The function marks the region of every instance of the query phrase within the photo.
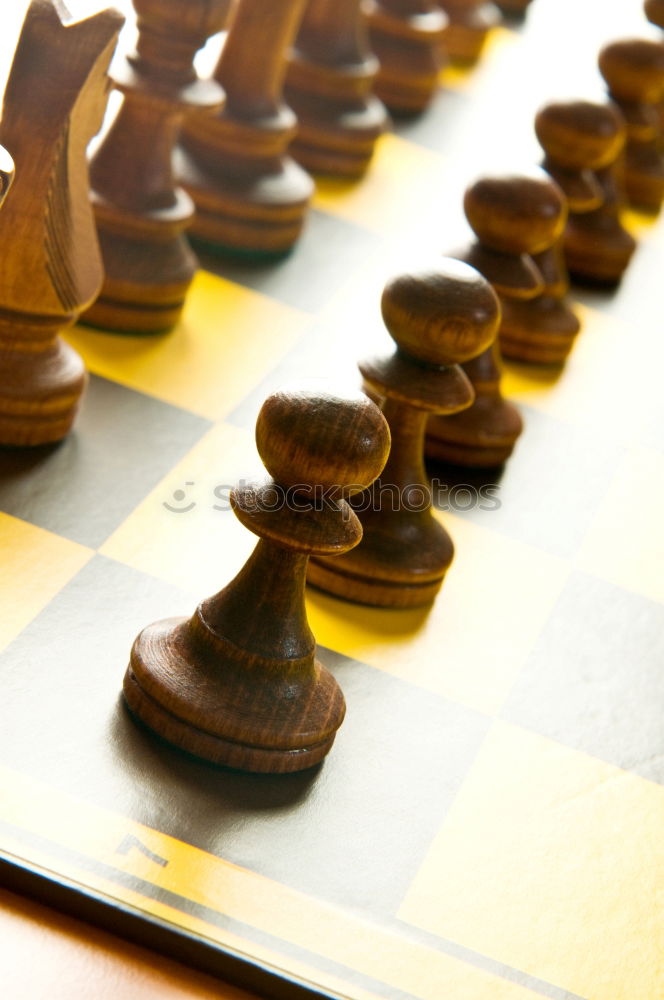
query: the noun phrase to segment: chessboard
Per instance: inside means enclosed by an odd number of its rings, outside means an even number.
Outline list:
[[[349,712],[328,758],[315,768],[292,775],[252,775],[206,765],[158,741],[131,719],[119,695],[132,641],[146,623],[185,614],[231,579],[255,543],[230,510],[229,489],[261,470],[252,436],[256,413],[268,392],[299,379],[357,381],[356,361],[388,338],[380,319],[380,291],[386,277],[465,240],[461,193],[480,173],[530,165],[540,158],[531,123],[542,102],[568,96],[601,97],[595,54],[608,38],[652,34],[637,1],[534,0],[524,21],[496,28],[478,66],[444,71],[439,93],[425,115],[398,122],[380,141],[371,170],[359,183],[320,180],[301,242],[283,261],[259,264],[204,255],[180,325],[165,336],[117,336],[80,325],[67,334],[92,374],[76,429],[61,445],[0,453],[0,598],[0,877],[4,883],[269,997],[334,997],[352,1000],[660,1000],[664,995],[664,684],[664,532],[664,417],[661,283],[664,241],[661,221],[633,214],[627,218],[640,246],[619,289],[573,291],[584,328],[564,369],[506,364],[503,393],[519,405],[526,429],[501,473],[430,467],[440,517],[455,540],[456,559],[433,606],[389,611],[358,606],[309,589],[306,606],[320,656],[344,690]]]

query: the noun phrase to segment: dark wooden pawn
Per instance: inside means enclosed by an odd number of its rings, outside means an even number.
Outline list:
[[[563,253],[563,233],[568,213],[565,195],[555,183],[551,182],[542,191],[542,200],[552,211],[551,243],[545,248],[533,253],[532,257],[542,278],[543,287],[540,293],[531,298],[523,299],[505,295],[501,297],[502,317],[500,328],[500,348],[504,357],[519,361],[544,364],[563,364],[569,354],[580,329],[580,321],[568,301],[569,279]]]
[[[563,240],[565,260],[572,277],[599,282],[614,283],[620,279],[636,248],[636,242],[621,222],[621,211],[624,205],[619,159],[625,144],[626,130],[623,116],[614,104],[596,104],[586,100],[550,103],[538,112],[535,122],[535,131],[545,154],[542,166],[559,185],[567,197],[569,212]]]
[[[452,62],[464,64],[473,63],[478,60],[491,30],[501,23],[502,18],[498,7],[489,0],[439,0],[440,5],[449,18],[449,23],[444,35],[444,43],[448,56]]]
[[[231,0],[132,0],[138,16],[139,33],[136,52],[112,71],[116,88],[124,94],[122,107],[91,162],[92,197],[106,273],[100,297],[84,317],[86,322],[111,330],[152,333],[169,329],[178,321],[197,263],[184,235],[194,215],[193,202],[175,182],[172,159],[184,113],[193,109],[217,110],[223,102],[223,93],[217,82],[199,80],[193,68],[193,57],[209,36],[223,28]]]
[[[384,471],[368,491],[350,500],[363,525],[363,541],[357,548],[338,559],[315,557],[310,563],[308,580],[316,586],[346,599],[372,605],[402,607],[430,603],[440,588],[455,551],[450,536],[431,510],[431,492],[422,459],[427,418],[434,413],[452,414],[469,406],[474,398],[470,382],[458,365],[484,350],[495,337],[500,313],[498,300],[490,285],[473,268],[454,260],[444,260],[431,269],[398,277],[387,283],[382,298],[382,316],[397,348],[390,354],[369,359],[359,365],[369,393],[380,400],[392,434],[392,448]]]
[[[359,0],[308,0],[303,19],[290,57],[285,90],[287,100],[296,113],[299,125],[297,136],[291,148],[294,157],[309,171],[351,178],[361,176],[369,166],[377,140],[386,127],[388,118],[385,106],[372,92],[379,62],[369,49],[366,25]]]
[[[624,156],[624,180],[627,199],[632,206],[651,212],[659,212],[664,196],[664,154],[660,116],[660,107],[664,94],[664,46],[659,42],[642,39],[632,39],[611,43],[603,48],[599,57],[599,68],[607,84],[610,97],[620,108],[627,123],[627,140]]]
[[[287,53],[296,33],[306,0],[272,0],[267,7],[264,0],[240,0],[214,75],[226,94],[226,106],[217,116],[194,112],[185,120],[177,163],[177,176],[196,204],[196,214],[190,229],[190,236],[212,248],[259,256],[281,255],[290,249],[299,237],[313,190],[312,178],[286,153],[296,131],[296,116],[281,100]]]
[[[504,15],[511,18],[519,19],[524,17],[532,0],[496,0],[496,4]]]
[[[370,44],[379,61],[379,68],[375,83],[375,92],[393,114],[398,115],[419,113],[425,109],[438,90],[440,71],[446,60],[443,39],[449,20],[436,0],[369,0],[364,9],[368,19]]]
[[[104,275],[88,192],[87,145],[102,124],[108,94],[107,70],[124,18],[112,8],[78,21],[66,20],[66,12],[58,0],[32,0],[18,42],[4,98],[0,142],[10,151],[16,166],[16,180],[7,194],[13,171],[12,161],[4,151],[0,163],[0,239],[3,250],[0,256],[0,443],[7,445],[39,445],[61,440],[71,428],[88,378],[81,358],[58,334],[77,320],[81,311],[95,299]]]
[[[644,5],[644,11],[649,20],[659,28],[664,29],[664,0],[645,0]],[[664,136],[664,95],[661,96],[658,107],[661,133]]]
[[[160,621],[143,630],[134,643],[124,682],[124,696],[132,712],[165,740],[213,763],[256,772],[293,772],[316,764],[328,753],[345,712],[344,696],[331,674],[317,660],[315,642],[307,621],[303,596],[308,556],[345,552],[361,540],[362,526],[345,499],[351,490],[366,488],[381,471],[389,451],[389,430],[377,407],[361,393],[340,397],[318,392],[278,392],[269,397],[260,411],[256,429],[257,447],[272,479],[260,486],[244,486],[232,492],[231,501],[238,520],[261,539],[243,569],[222,591],[202,603],[191,618]]]
[[[532,300],[544,292],[544,278],[532,258],[551,246],[561,226],[561,193],[543,171],[535,170],[530,174],[482,178],[468,188],[463,199],[468,221],[477,238],[471,245],[455,255],[472,265],[491,283],[502,304]],[[474,467],[488,467],[500,465],[508,459],[522,430],[522,421],[517,409],[500,394],[501,355],[497,339],[486,351],[463,366],[475,390],[476,400],[467,411],[445,418],[435,417],[429,422],[425,453],[432,459]]]

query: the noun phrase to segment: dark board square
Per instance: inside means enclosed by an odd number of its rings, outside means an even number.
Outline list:
[[[664,607],[645,598],[579,572],[572,574],[503,710],[506,719],[652,780],[664,783],[664,685],[661,678],[664,665]]]
[[[309,312],[317,312],[335,295],[341,279],[364,265],[380,245],[380,237],[361,227],[327,213],[311,211],[308,215],[302,236],[289,255],[278,261],[245,261],[211,253],[204,247],[197,245],[196,250],[203,266],[211,272],[260,292],[288,305]]]
[[[192,597],[111,560],[97,555],[8,649],[0,663],[0,759],[9,766],[281,882],[336,903],[360,908],[364,912],[395,911],[458,789],[488,727],[487,718],[340,655],[322,649],[321,657],[337,675],[347,697],[348,713],[330,755],[321,766],[299,774],[280,776],[249,775],[211,767],[165,745],[134,723],[118,697],[131,643],[139,629],[154,619],[193,611]]]
[[[576,552],[610,484],[625,447],[608,435],[601,437],[596,429],[567,423],[535,409],[520,405],[524,421],[524,430],[507,465],[501,470],[474,470],[431,463],[428,470],[435,482],[442,484],[433,491],[440,509],[450,509],[461,516],[559,556],[569,557]],[[484,494],[489,486],[492,494]]]
[[[100,546],[175,463],[186,453],[211,425],[204,419],[111,381],[93,375],[74,432],[59,445],[32,449],[0,450],[0,510],[92,548]]]

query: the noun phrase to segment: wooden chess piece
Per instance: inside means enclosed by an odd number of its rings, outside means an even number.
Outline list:
[[[503,14],[507,17],[520,19],[524,17],[532,0],[494,0]]]
[[[386,285],[381,302],[383,319],[397,347],[391,354],[362,361],[359,367],[371,395],[383,400],[382,409],[393,437],[390,456],[383,472],[368,491],[350,499],[364,527],[362,544],[337,559],[317,556],[310,561],[308,580],[316,586],[346,599],[373,605],[403,607],[430,603],[440,588],[455,551],[449,535],[432,513],[430,490],[423,463],[424,434],[430,414],[452,414],[472,404],[472,387],[458,364],[485,350],[495,337],[500,314],[499,302],[490,285],[472,267],[454,260],[444,260],[433,269],[397,277]]]
[[[369,0],[364,9],[368,21],[370,46],[379,60],[379,66],[374,88],[377,95],[392,113],[397,115],[418,113],[424,110],[437,92],[440,71],[445,61],[444,36],[449,20],[436,0]]]
[[[644,5],[644,11],[649,20],[659,28],[664,29],[664,0],[645,0]],[[660,132],[664,136],[664,94],[659,103]]]
[[[532,257],[551,246],[560,227],[562,194],[542,170],[533,170],[530,174],[481,178],[467,189],[464,199],[466,217],[477,238],[470,246],[455,256],[474,266],[492,285],[503,306],[507,301],[533,299],[544,291],[544,280]],[[472,467],[498,466],[507,460],[522,430],[522,420],[516,408],[503,398],[500,390],[501,368],[500,350],[497,339],[492,346],[463,366],[475,390],[475,402],[465,411],[445,418],[433,417],[429,422],[426,441],[426,456],[433,459]]]
[[[131,711],[168,742],[212,762],[251,771],[292,772],[317,764],[329,750],[345,712],[344,698],[333,676],[315,659],[315,641],[307,622],[303,596],[308,555],[342,553],[359,542],[363,531],[346,498],[351,490],[366,488],[381,471],[389,451],[389,430],[377,407],[359,392],[342,398],[319,392],[275,392],[263,405],[256,426],[257,447],[272,479],[261,486],[245,486],[232,491],[231,500],[236,517],[260,539],[244,568],[222,591],[202,603],[190,619],[171,619],[153,624],[141,632],[134,644],[124,683],[124,694]]]
[[[559,185],[567,197],[569,213],[563,240],[565,260],[572,276],[587,281],[614,283],[620,279],[636,248],[635,240],[622,224],[620,216],[624,201],[621,191],[619,160],[625,143],[626,133],[624,118],[616,106],[585,101],[550,103],[539,111],[535,120],[535,131],[545,154],[542,166]]]
[[[455,63],[472,64],[478,60],[491,30],[500,24],[502,19],[498,7],[489,0],[439,0],[440,5],[448,17],[449,23],[444,35],[444,44],[450,60]]]
[[[569,354],[580,329],[580,321],[569,303],[569,279],[563,253],[563,233],[568,214],[566,198],[558,186],[552,181],[546,189],[542,188],[542,196],[555,217],[557,196],[557,220],[552,219],[551,244],[531,255],[542,278],[543,286],[541,293],[527,299],[505,296],[501,298],[502,316],[500,328],[500,349],[504,357],[519,361],[544,364],[563,364]]]
[[[371,92],[378,69],[378,61],[368,48],[367,31],[361,8],[361,0],[309,0],[290,58],[285,90],[287,100],[297,114],[299,128],[291,148],[294,158],[311,172],[353,178],[361,176],[369,166],[377,140],[386,127],[388,119],[385,105]]]
[[[611,43],[603,48],[599,56],[599,68],[607,84],[610,96],[621,109],[627,123],[627,140],[624,157],[624,178],[626,195],[631,206],[651,212],[659,212],[664,196],[664,156],[660,115],[660,107],[664,94],[664,46],[659,42],[642,39],[633,39]]]
[[[193,217],[194,207],[188,195],[175,183],[172,156],[182,118],[189,109],[217,110],[223,102],[223,92],[215,81],[198,79],[192,66],[195,54],[209,36],[223,28],[231,0],[132,0],[138,16],[139,33],[136,52],[112,70],[115,87],[124,95],[120,110],[91,162],[92,197],[106,274],[100,297],[84,317],[86,323],[116,331],[153,333],[169,329],[178,321],[197,263],[184,234]]]
[[[282,102],[282,92],[287,52],[293,40],[304,9],[305,0],[272,0],[266,8],[265,0],[240,0],[214,75],[226,94],[226,107],[216,116],[197,112],[186,117],[177,162],[177,175],[196,205],[196,214],[189,231],[192,238],[212,249],[261,256],[281,255],[289,250],[299,237],[313,190],[313,180],[286,152],[297,130],[295,114]]]
[[[19,39],[5,93],[0,132],[0,142],[10,150],[16,166],[16,179],[0,212],[0,239],[3,249],[0,259],[0,443],[7,445],[38,445],[61,440],[71,429],[86,382],[86,371],[79,355],[60,338],[58,333],[75,322],[82,310],[95,298],[104,276],[88,193],[87,144],[101,126],[108,95],[107,70],[124,18],[112,8],[78,21],[71,21],[60,0],[31,0]],[[11,160],[4,157],[0,163],[0,190],[4,199],[12,174]]]

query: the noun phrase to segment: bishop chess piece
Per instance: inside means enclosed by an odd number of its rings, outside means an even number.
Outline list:
[[[627,124],[627,140],[624,158],[624,176],[627,199],[633,207],[652,212],[659,212],[664,196],[664,160],[663,137],[660,119],[660,108],[664,93],[664,46],[659,42],[642,39],[633,39],[611,43],[603,48],[599,57],[599,68],[607,84],[610,97],[620,107]]]
[[[102,282],[103,270],[88,193],[88,174],[85,153],[88,142],[101,126],[107,99],[107,70],[124,18],[111,8],[79,21],[70,21],[60,0],[32,0],[18,42],[4,98],[0,142],[10,150],[16,166],[16,179],[0,211],[0,237],[3,249],[0,259],[0,443],[7,445],[39,445],[61,440],[71,429],[86,382],[83,360],[58,336],[96,296]],[[4,200],[12,175],[11,161],[5,154],[0,161],[0,197]]]
[[[361,524],[346,501],[350,491],[368,486],[383,468],[389,448],[389,430],[377,407],[359,392],[343,398],[315,392],[280,392],[268,397],[259,414],[256,430],[258,450],[272,479],[260,487],[242,486],[230,495],[235,514],[260,540],[243,569],[222,591],[202,603],[190,619],[169,619],[149,626],[136,638],[124,682],[125,700],[133,713],[168,742],[214,763],[257,772],[293,772],[318,763],[330,749],[345,712],[344,696],[333,677],[315,658],[315,641],[307,622],[303,595],[308,556],[342,553],[358,543],[362,534]]]
[[[123,332],[150,333],[167,330],[178,322],[197,263],[184,235],[194,215],[194,205],[184,190],[176,185],[173,167],[173,151],[185,113],[194,109],[217,110],[223,102],[224,95],[216,81],[198,79],[193,68],[193,58],[207,38],[223,28],[231,0],[134,0],[139,30],[136,52],[113,70],[114,85],[124,95],[122,107],[91,162],[92,197],[104,262],[105,278],[100,297],[83,318],[92,325]]]
[[[261,0],[240,0],[214,75],[226,94],[226,107],[215,116],[201,112],[188,115],[183,128],[177,171],[180,180],[197,207],[189,235],[211,249],[262,257],[282,255],[290,249],[300,235],[314,186],[308,174],[288,154],[288,147],[297,132],[295,113],[281,100],[287,54],[301,20],[306,0]]]
[[[444,35],[444,45],[451,61],[464,64],[477,62],[481,54],[491,30],[500,24],[502,19],[498,7],[489,0],[439,0],[441,7],[448,17],[449,23]]]
[[[380,64],[375,83],[375,92],[394,115],[414,114],[423,111],[437,92],[440,72],[446,60],[444,37],[448,19],[439,4],[433,0],[369,0],[364,9],[368,20],[370,45]]]
[[[378,139],[386,127],[388,118],[385,106],[372,92],[379,62],[369,49],[366,25],[361,8],[361,0],[309,0],[290,58],[285,90],[287,100],[295,111],[299,124],[297,137],[290,148],[294,157],[310,172],[352,178],[359,177],[368,169]]]
[[[397,347],[392,353],[362,361],[359,366],[370,395],[383,400],[381,408],[391,430],[392,448],[383,473],[366,492],[350,499],[363,525],[363,540],[359,546],[339,558],[313,557],[309,567],[309,583],[338,596],[369,605],[403,607],[430,603],[440,588],[455,551],[450,536],[432,512],[430,490],[423,463],[424,435],[430,414],[452,414],[469,406],[474,398],[471,385],[458,364],[485,350],[496,335],[500,312],[498,300],[490,285],[472,267],[454,260],[444,260],[433,269],[397,277],[386,285],[381,302],[383,319]]]
[[[565,260],[572,276],[588,281],[614,283],[620,279],[636,248],[635,240],[622,224],[620,216],[624,201],[622,193],[619,160],[625,144],[626,132],[624,118],[615,105],[578,101],[551,103],[538,112],[535,122],[535,131],[545,154],[542,166],[556,181],[567,197],[569,213],[563,240]]]

